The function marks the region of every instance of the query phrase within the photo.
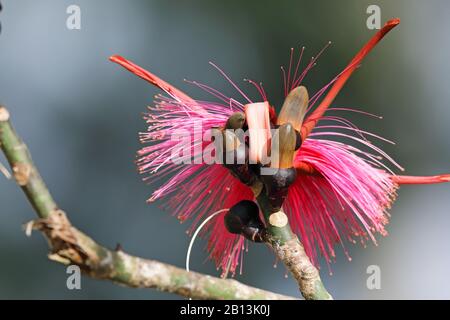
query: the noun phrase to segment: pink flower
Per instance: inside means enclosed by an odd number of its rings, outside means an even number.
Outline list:
[[[311,260],[317,265],[317,257],[321,253],[329,264],[335,257],[334,247],[337,242],[344,246],[345,241],[365,243],[369,239],[376,243],[375,234],[385,235],[389,216],[388,210],[396,196],[396,190],[400,184],[431,183],[450,182],[450,175],[427,177],[396,176],[381,160],[386,159],[402,171],[400,166],[384,152],[366,139],[367,135],[387,141],[362,130],[343,117],[325,115],[328,108],[345,83],[364,58],[386,33],[399,24],[398,18],[387,22],[358,53],[341,73],[309,99],[309,114],[301,125],[300,134],[303,142],[294,159],[297,177],[289,191],[283,206],[290,220],[291,226],[300,238]],[[200,161],[206,145],[202,137],[213,127],[223,127],[230,115],[237,111],[246,111],[249,125],[260,123],[274,124],[276,120],[274,108],[270,106],[262,85],[248,79],[257,89],[264,103],[253,102],[221,69],[211,63],[244,98],[243,104],[202,83],[190,82],[216,97],[217,102],[197,101],[154,75],[120,56],[111,56],[111,60],[163,90],[167,95],[157,95],[154,106],[149,107],[145,119],[149,126],[148,131],[140,134],[140,142],[148,144],[138,152],[138,166],[140,173],[148,175],[143,179],[151,182],[162,181],[161,185],[152,195],[149,201],[165,199],[162,205],[182,221],[193,218],[192,230],[211,214],[221,209],[228,208],[243,200],[254,200],[254,194],[250,188],[232,175],[222,164],[205,164]],[[209,255],[226,274],[230,270],[233,274],[243,258],[245,241],[244,237],[227,232],[224,223],[225,211],[208,223],[203,235],[209,237],[208,246]],[[303,71],[299,72],[302,50],[297,65],[293,65],[292,50],[289,69],[284,74],[285,95],[301,84],[306,74],[315,64],[317,57],[311,61]],[[177,142],[169,138],[178,131],[188,132],[193,140],[186,159],[193,159],[194,164],[178,164],[173,161],[174,155],[179,153]],[[349,145],[332,139],[342,137],[352,139],[356,145]],[[249,157],[259,160],[259,151],[251,148]],[[361,111],[336,107],[333,111],[352,111],[370,115]],[[317,126],[319,120],[328,120],[330,124]],[[194,131],[197,123],[203,124],[197,135]],[[261,143],[261,147],[270,137],[266,136]],[[321,104],[314,108],[319,99]]]

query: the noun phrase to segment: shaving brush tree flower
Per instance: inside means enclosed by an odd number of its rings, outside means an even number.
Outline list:
[[[284,101],[277,114],[261,83],[247,80],[259,93],[260,99],[254,101],[217,65],[210,63],[243,98],[238,101],[207,85],[193,81],[187,81],[211,94],[216,101],[198,101],[155,75],[121,56],[115,55],[109,59],[166,92],[156,96],[154,105],[148,107],[145,117],[149,130],[140,134],[140,141],[146,145],[138,152],[137,167],[147,181],[161,183],[147,201],[158,201],[181,221],[192,220],[190,231],[193,235],[187,256],[186,271],[131,257],[118,249],[111,253],[71,226],[65,215],[57,206],[33,164],[26,148],[11,126],[7,109],[0,108],[0,144],[11,166],[14,178],[23,189],[40,217],[30,228],[42,230],[50,241],[54,259],[80,265],[90,275],[136,286],[156,286],[142,272],[153,267],[176,274],[174,283],[161,283],[160,279],[153,280],[164,289],[193,297],[224,297],[222,288],[226,288],[226,298],[287,298],[222,279],[201,276],[189,270],[189,257],[193,241],[198,234],[208,239],[207,249],[223,278],[241,271],[246,244],[252,242],[266,244],[283,263],[296,281],[305,299],[332,299],[320,278],[318,256],[322,255],[329,269],[335,258],[335,245],[339,243],[350,260],[344,241],[376,242],[377,234],[386,235],[385,227],[389,220],[389,210],[396,197],[396,190],[403,184],[424,184],[450,182],[450,174],[427,177],[397,175],[390,166],[403,170],[390,156],[366,138],[386,139],[360,129],[344,117],[326,115],[330,106],[346,82],[365,57],[386,34],[400,23],[399,19],[391,19],[369,40],[341,72],[316,93],[308,92],[304,79],[316,62],[323,50],[300,71],[303,51],[295,64],[292,49],[288,70],[283,69]],[[181,131],[188,142],[181,144],[175,138]],[[371,115],[363,111],[340,108],[335,110]],[[183,283],[200,283],[199,287],[185,287]],[[204,161],[207,154],[214,156],[215,162]],[[353,143],[340,142],[340,138],[350,139]]]
[[[203,236],[207,236],[210,256],[223,271],[222,275],[233,274],[242,260],[244,241],[266,242],[284,263],[297,281],[304,296],[313,299],[332,298],[322,285],[317,269],[319,251],[328,264],[335,258],[334,244],[343,244],[343,239],[376,242],[375,233],[386,235],[385,226],[388,222],[388,210],[396,196],[396,189],[402,184],[450,182],[450,175],[419,177],[397,175],[380,160],[385,159],[399,169],[404,170],[392,158],[364,137],[367,135],[386,140],[370,133],[360,130],[344,117],[327,117],[325,113],[346,82],[365,57],[386,34],[400,23],[399,19],[391,19],[367,42],[339,75],[311,97],[302,82],[305,76],[314,65],[323,50],[300,73],[299,68],[303,52],[302,48],[297,64],[293,63],[293,50],[287,73],[283,67],[285,100],[278,115],[267,97],[262,85],[250,80],[260,94],[262,101],[252,101],[242,89],[238,87],[222,69],[211,63],[242,97],[245,103],[236,101],[216,89],[201,83],[188,81],[214,96],[219,102],[196,101],[151,73],[119,56],[111,56],[112,60],[166,92],[169,97],[158,96],[154,107],[150,107],[146,119],[150,126],[148,132],[141,134],[141,141],[153,143],[139,151],[138,165],[142,173],[149,173],[152,181],[163,177],[170,172],[173,176],[152,194],[150,201],[165,198],[165,206],[182,221],[193,217],[192,231],[205,219],[209,219]],[[220,158],[233,161],[215,165],[197,164],[177,167],[169,160],[175,143],[168,138],[174,131],[181,128],[187,130],[196,120],[203,123],[203,133],[212,128],[222,133],[223,143],[219,147]],[[364,148],[335,141],[342,137],[349,138]],[[335,121],[334,125],[316,126],[320,120]],[[236,130],[249,130],[248,136],[239,135]],[[346,134],[334,129],[345,129],[355,134]],[[194,140],[192,145],[202,145],[204,141]]]

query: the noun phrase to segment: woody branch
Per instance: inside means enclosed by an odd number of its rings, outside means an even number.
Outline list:
[[[189,272],[171,265],[130,255],[120,250],[110,250],[98,244],[87,235],[78,230],[72,225],[64,212],[58,207],[33,162],[27,147],[17,134],[10,122],[10,115],[7,109],[0,105],[0,146],[10,165],[14,179],[24,192],[39,218],[27,224],[27,231],[34,229],[41,231],[47,239],[50,247],[49,258],[66,265],[73,264],[78,265],[85,274],[93,278],[108,280],[130,287],[151,288],[195,299],[266,299],[278,300],[295,298],[274,293],[245,285],[235,280],[218,278],[194,272]]]

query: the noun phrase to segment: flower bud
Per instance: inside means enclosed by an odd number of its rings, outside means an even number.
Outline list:
[[[261,178],[265,188],[264,188],[268,198],[271,212],[275,212],[280,211],[283,204],[288,194],[289,186],[295,181],[296,177],[296,169],[292,167],[290,168],[278,169],[271,175],[262,175]]]
[[[252,241],[257,242],[263,242],[263,235],[265,228],[259,214],[259,208],[255,202],[247,200],[244,200],[239,202],[231,208],[224,217],[224,222],[227,229],[230,233],[243,235],[246,238]]]

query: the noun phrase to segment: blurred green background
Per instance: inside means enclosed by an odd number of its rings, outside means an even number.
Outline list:
[[[358,108],[385,116],[382,121],[349,114],[349,118],[362,128],[396,141],[398,145],[378,144],[407,169],[407,173],[422,175],[449,172],[450,98],[450,1],[356,1],[205,1],[81,0],[61,1],[2,0],[0,43],[0,102],[9,108],[17,130],[28,144],[37,165],[60,206],[68,212],[74,224],[106,246],[113,247],[119,242],[127,252],[183,267],[189,239],[185,232],[187,225],[181,225],[167,213],[145,202],[153,189],[142,182],[134,166],[135,153],[140,147],[136,134],[147,129],[141,117],[157,90],[108,61],[110,54],[120,54],[147,68],[194,96],[203,99],[207,97],[202,91],[183,82],[183,77],[208,83],[238,98],[228,84],[207,63],[212,59],[236,80],[246,77],[263,81],[272,103],[279,106],[282,100],[280,65],[288,63],[289,48],[306,45],[306,57],[316,54],[330,39],[333,43],[304,82],[311,92],[320,88],[341,70],[360,47],[375,32],[366,28],[366,8],[371,4],[379,4],[383,22],[392,17],[400,17],[402,22],[364,62],[333,105]],[[340,252],[329,276],[323,263],[323,279],[330,292],[338,299],[450,298],[450,234],[449,185],[403,187],[393,208],[388,237],[380,239],[378,246],[347,245],[353,258],[350,263]],[[47,245],[40,233],[27,238],[20,226],[35,216],[21,191],[13,182],[0,177],[0,298],[67,299],[91,298],[158,299],[179,297],[146,289],[131,289],[83,277],[81,290],[67,290],[65,268],[46,259]],[[244,260],[244,274],[236,277],[245,283],[284,294],[298,295],[296,284],[290,279],[285,279],[283,266],[273,269],[274,257],[266,247],[252,244]],[[218,276],[212,262],[206,260],[205,241],[197,241],[191,260],[191,269]],[[68,30],[66,9],[71,3],[81,7],[81,30]],[[381,269],[381,290],[368,290],[366,285],[368,265],[378,265]]]

